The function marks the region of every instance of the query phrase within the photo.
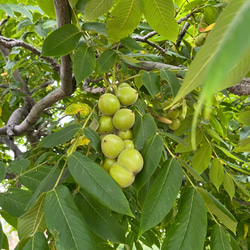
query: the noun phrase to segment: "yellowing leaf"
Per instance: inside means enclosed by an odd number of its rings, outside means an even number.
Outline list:
[[[85,137],[86,136],[81,136],[78,141],[77,146],[84,145],[88,145],[90,141],[90,140]]]
[[[88,115],[91,109],[87,104],[83,103],[74,103],[70,105],[66,108],[65,113],[65,115],[74,115],[78,113],[83,116],[84,116]]]
[[[207,32],[212,30],[215,24],[216,23],[214,23],[210,25],[205,28],[200,29],[200,32]]]

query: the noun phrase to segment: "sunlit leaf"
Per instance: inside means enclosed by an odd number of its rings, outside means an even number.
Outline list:
[[[173,1],[171,0],[143,0],[142,3],[143,9],[143,13],[150,26],[163,37],[170,40],[174,42],[176,41],[179,29],[178,25],[174,17],[174,8]]]
[[[141,4],[140,0],[126,0],[122,1],[119,1],[119,2],[111,13],[111,18],[107,23],[107,33],[110,40],[118,41],[122,38],[126,37],[132,33],[139,23],[141,19]]]
[[[85,15],[86,21],[93,20],[104,14],[106,12],[113,6],[114,2],[114,0],[90,0],[92,1],[88,1],[85,7]]]
[[[248,30],[247,19],[250,18],[248,14],[250,6],[250,2],[245,0],[241,0],[237,1],[231,1],[218,18],[214,27],[210,33],[204,45],[197,55],[189,68],[188,72],[178,93],[174,100],[173,104],[177,102],[197,87],[206,82],[206,90],[209,89],[209,93],[221,90],[231,86],[239,82],[247,73],[250,69],[249,63],[250,59],[249,51],[250,37]],[[244,50],[248,50],[248,53],[243,53]],[[237,50],[241,47],[240,52]],[[206,94],[207,97],[211,95]]]
[[[239,115],[239,119],[238,117],[239,122],[243,123],[245,126],[250,126],[250,111],[243,111],[245,112],[241,112]]]
[[[246,152],[250,153],[250,138],[246,138],[242,140],[241,140],[238,145],[239,146],[235,147],[233,151],[237,153],[240,152]]]
[[[39,6],[44,12],[46,14],[50,17],[55,19],[56,17],[54,5],[53,0],[39,0],[37,1]]]

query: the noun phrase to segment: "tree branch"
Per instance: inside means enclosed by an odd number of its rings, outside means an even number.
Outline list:
[[[22,47],[30,51],[34,54],[40,57],[41,53],[39,50],[27,43],[21,40],[17,40],[8,38],[1,36],[0,37],[0,45],[4,46],[6,48],[10,49],[14,47]],[[46,57],[42,56],[41,58],[49,62],[53,67],[55,71],[59,73],[60,69],[60,67],[58,63],[54,59],[50,57]]]
[[[246,78],[245,76],[241,82],[236,85],[233,86],[227,89],[229,92],[234,94],[237,95],[241,96],[242,95],[250,95],[250,78]]]
[[[14,155],[15,159],[16,158],[22,154],[22,152],[14,142],[13,139],[10,138],[6,136],[2,137],[0,137],[0,144],[5,144],[13,151]]]

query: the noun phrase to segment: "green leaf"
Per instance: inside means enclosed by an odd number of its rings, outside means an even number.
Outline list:
[[[209,176],[212,182],[218,191],[220,187],[223,182],[224,178],[224,171],[223,166],[221,162],[218,158],[214,158],[212,161],[210,170],[209,171]]]
[[[102,74],[108,72],[113,65],[114,65],[117,58],[117,55],[115,51],[111,49],[107,49],[109,50],[104,51],[100,56],[97,61],[96,65],[96,69],[99,74]]]
[[[228,150],[227,149],[216,144],[212,144],[219,149],[227,156],[232,159],[242,162],[247,163],[247,161],[245,161],[236,155],[237,154],[232,153]]]
[[[229,195],[232,201],[233,196],[234,198],[235,192],[235,187],[234,182],[231,176],[231,175],[226,172],[225,172],[223,184],[224,188]]]
[[[138,25],[141,19],[142,12],[141,11],[141,1],[139,0],[125,0],[123,1],[119,1],[119,2],[111,13],[111,17],[112,17],[107,23],[107,33],[110,40],[114,41],[118,41],[122,38],[126,37],[132,33],[133,31]]]
[[[212,227],[211,236],[211,249],[231,249],[230,244],[230,234],[223,229],[222,226],[216,224]]]
[[[203,249],[203,247],[206,235],[207,225],[207,213],[206,209],[205,204],[201,196],[197,190],[192,188],[188,188],[183,194],[180,203],[178,212],[176,217],[173,223],[168,230],[166,234],[166,237],[163,243],[162,249],[174,250],[183,249]]]
[[[208,211],[214,215],[229,229],[234,233],[236,232],[237,222],[236,220],[229,210],[221,203],[211,194],[208,191],[201,188],[198,188],[198,190],[202,196],[206,204]]]
[[[168,83],[171,89],[172,94],[173,98],[175,97],[178,92],[180,88],[180,83],[178,79],[175,74],[171,71],[162,69],[160,72],[160,77],[166,80]]]
[[[14,13],[13,9],[11,8],[12,7],[8,5],[10,4],[0,4],[0,9],[4,11],[5,13],[11,17],[13,17]]]
[[[179,27],[174,17],[175,12],[174,5],[172,0],[144,0],[143,2],[142,0],[143,13],[147,21],[152,28],[157,32],[165,39],[172,40],[170,41],[176,42],[179,30]]]
[[[3,240],[4,234],[2,229],[2,225],[0,222],[0,248],[2,249]]]
[[[101,142],[101,140],[99,134],[95,131],[89,127],[88,128],[84,128],[83,132],[87,139],[91,140],[90,141],[91,146],[98,152],[102,149],[100,148]]]
[[[32,15],[26,7],[22,5],[20,5],[9,3],[8,6],[14,10],[16,12],[18,12],[22,14],[22,15],[28,17],[32,22],[33,18]]]
[[[250,153],[250,138],[246,138],[242,140],[239,142],[239,143],[237,147],[235,147],[233,151],[236,153],[242,152],[246,152]]]
[[[74,55],[73,60],[73,72],[74,72],[77,83],[79,83],[89,76],[94,70],[96,63],[95,52],[93,48],[86,45],[82,45],[78,47]]]
[[[87,224],[91,230],[104,240],[109,240],[113,242],[125,242],[125,236],[124,238],[125,233],[121,225],[112,215],[111,211],[102,205],[98,202],[89,194],[82,189],[73,197],[77,207],[84,219]]]
[[[18,219],[18,235],[20,240],[21,240],[27,237],[32,237],[36,234],[35,233],[39,232],[43,233],[46,229],[46,225],[44,215],[44,204],[45,194],[39,198],[39,199],[33,207],[20,217]]]
[[[55,10],[53,0],[37,0],[39,7],[43,10],[45,14],[54,19],[56,18]]]
[[[133,132],[135,136],[134,140],[135,148],[139,150],[141,150],[143,147],[145,142],[150,136],[155,134],[157,130],[157,127],[153,118],[150,114],[146,114],[142,116],[138,115],[135,116],[135,123],[133,127]]]
[[[22,184],[29,189],[34,192],[37,188],[42,180],[46,177],[51,170],[51,167],[49,166],[44,165],[35,169],[37,170],[35,171],[28,171],[25,173],[21,175],[20,174],[19,180],[21,184]]]
[[[69,191],[66,187],[61,185],[52,190],[46,194],[44,206],[44,211],[46,223],[51,234],[53,234],[55,238],[55,244],[57,249],[81,249],[84,245],[84,248],[92,250],[96,249],[92,234],[88,230],[86,225],[81,218],[81,215],[74,203],[73,199]]]
[[[145,184],[146,184],[157,168],[160,161],[163,149],[164,143],[162,137],[159,135],[155,134],[155,135],[150,136],[147,140],[143,148],[142,153],[141,151],[144,161],[144,165],[142,171],[136,176],[135,185],[138,192]]]
[[[18,217],[25,213],[25,210],[28,202],[31,198],[32,196],[31,192],[17,188],[11,188],[13,187],[9,188],[7,192],[1,193],[0,194],[0,206],[6,211],[10,214],[15,217]]]
[[[249,63],[250,59],[249,52],[249,46],[250,42],[248,42],[250,38],[248,30],[248,24],[247,20],[250,18],[249,14],[250,2],[246,0],[240,0],[238,1],[231,1],[215,22],[216,24],[208,36],[206,41],[190,66],[182,85],[177,95],[174,100],[173,104],[177,102],[193,90],[205,82],[207,86],[205,90],[209,89],[209,93],[221,90],[236,84],[236,83],[240,82],[250,69]],[[248,53],[245,53],[244,58],[242,55],[243,50],[247,49],[248,45]],[[222,69],[219,74],[217,69],[222,67]],[[237,48],[243,47],[241,48],[239,53]],[[220,60],[216,61],[220,56]],[[211,78],[216,76],[216,78]]]
[[[173,158],[166,161],[161,168],[148,192],[145,200],[143,205],[141,218],[140,225],[140,229],[138,238],[147,230],[153,227],[159,223],[168,213],[173,206],[174,202],[176,199],[182,183],[183,175],[182,169],[179,163]]]
[[[210,162],[211,158],[212,151],[211,147],[209,143],[204,143],[200,148],[194,155],[192,162],[192,166],[196,172],[200,174],[207,169],[208,166]]]
[[[18,175],[24,172],[24,170],[26,170],[30,165],[30,161],[27,159],[21,159],[23,160],[15,161],[10,165],[10,167],[11,171],[17,175]]]
[[[123,45],[129,49],[134,50],[146,50],[136,42],[136,40],[130,37],[126,37],[126,38],[121,39],[121,41],[120,41]]]
[[[107,12],[113,6],[114,2],[114,0],[91,0],[87,2],[84,13],[85,13],[85,20],[88,21],[96,19],[100,16]]]
[[[143,84],[146,88],[150,94],[153,98],[160,92],[160,78],[156,73],[152,72],[144,72],[141,78],[141,80]]]
[[[4,181],[6,174],[6,168],[5,164],[1,161],[0,162],[0,181],[1,183],[3,179]]]
[[[129,206],[128,202],[125,196],[118,185],[108,173],[102,168],[97,164],[87,157],[79,152],[75,152],[69,156],[68,160],[68,164],[70,172],[76,181],[82,188],[93,196],[102,204],[108,208],[119,213],[126,214],[132,216]]]
[[[105,36],[107,36],[106,29],[106,25],[105,23],[97,22],[84,22],[84,24],[82,26],[82,30],[89,30],[94,31],[101,34]]]
[[[57,169],[59,168],[61,161],[62,156],[56,163],[52,169],[51,167],[51,169],[44,179],[40,182],[34,193],[27,206],[28,208],[32,207],[39,196],[43,193],[48,191],[52,189],[57,181],[61,172]],[[66,169],[61,176],[59,183],[59,184],[63,181],[69,176],[68,169]]]
[[[60,130],[47,136],[41,140],[39,144],[41,147],[50,148],[64,143],[73,138],[76,133],[81,129],[81,125],[79,124],[71,124],[66,126]]]
[[[49,246],[48,245],[47,240],[44,234],[40,232],[38,232],[33,236],[31,237],[22,249],[23,250],[49,250]]]
[[[46,38],[43,44],[41,56],[63,56],[68,54],[73,51],[76,47],[81,36],[81,34],[78,29],[77,27],[72,24],[67,24],[63,26],[54,31],[47,37]]]
[[[240,113],[238,118],[239,122],[245,125],[246,126],[250,126],[250,110],[243,112]]]
[[[188,147],[189,146],[183,139],[179,137],[174,134],[166,132],[161,132],[161,134],[165,136],[178,143],[179,146],[179,144],[185,147]]]

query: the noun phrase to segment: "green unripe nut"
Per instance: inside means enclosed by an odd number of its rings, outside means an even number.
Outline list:
[[[104,94],[100,97],[98,102],[98,106],[102,113],[106,115],[112,115],[120,109],[120,103],[118,99],[115,95],[109,93],[105,93],[107,94]]]
[[[202,46],[205,42],[207,35],[206,33],[201,33],[201,34],[197,36],[195,40],[195,44],[197,47]]]
[[[109,171],[110,174],[113,179],[118,183],[121,188],[124,188],[129,186],[133,183],[135,178],[134,174],[118,163],[114,163],[111,167]]]
[[[122,105],[127,106],[129,106],[133,104],[137,101],[138,97],[138,93],[134,88],[130,87],[121,87],[117,89],[116,95]]]
[[[130,171],[134,173],[136,173],[140,172],[143,167],[143,165],[144,161],[142,156],[139,151],[138,151],[135,149],[126,149],[122,151],[117,160],[118,163],[126,168]]]
[[[101,165],[101,166],[105,171],[109,173],[109,171],[111,167],[116,161],[116,159],[114,158],[105,158],[102,164]]]
[[[124,143],[125,149],[134,149],[134,144],[132,140],[124,140]]]
[[[101,148],[104,155],[108,158],[117,158],[120,153],[124,150],[124,143],[122,139],[118,136],[113,134],[108,134],[102,139],[101,144]]]
[[[129,87],[131,87],[130,84],[129,84],[125,82],[121,83],[118,85],[118,88]]]
[[[167,114],[167,118],[172,119],[177,119],[179,115],[179,110],[177,109],[173,110],[169,110]]]
[[[131,128],[134,124],[135,120],[135,116],[133,111],[129,109],[120,109],[114,114],[113,119],[113,124],[116,129],[121,130],[127,130]]]
[[[175,130],[179,128],[181,124],[180,120],[178,119],[174,119],[173,121],[172,119],[172,124],[169,124],[169,128],[172,130]]]
[[[112,118],[113,117],[109,116],[104,115],[104,116],[99,117],[99,126],[97,132],[101,134],[108,134],[113,132],[114,131],[114,127],[112,122]]]
[[[118,132],[118,136],[123,140],[132,140],[134,136],[133,137],[133,133],[131,129],[127,130],[119,130]]]

